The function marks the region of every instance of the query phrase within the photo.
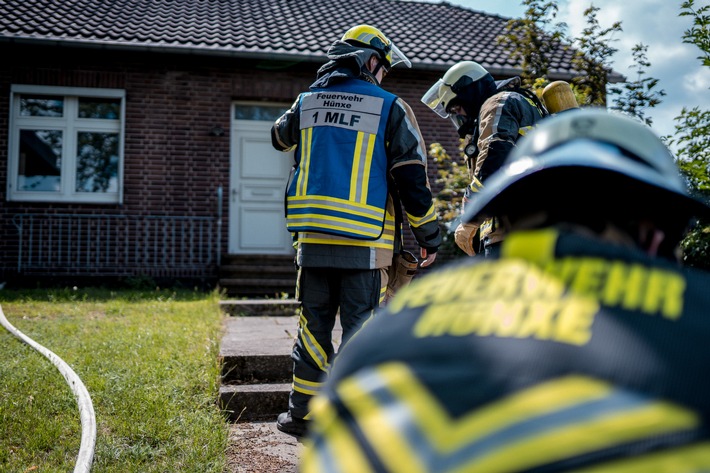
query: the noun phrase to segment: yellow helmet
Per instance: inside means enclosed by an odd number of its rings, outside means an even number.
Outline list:
[[[379,54],[380,58],[387,62],[387,67],[390,68],[400,63],[404,63],[408,67],[413,67],[408,58],[378,29],[370,25],[364,24],[360,24],[346,31],[341,40],[356,46],[362,46],[374,50]]]

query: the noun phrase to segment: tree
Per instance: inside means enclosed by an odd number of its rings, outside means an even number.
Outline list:
[[[571,42],[576,48],[573,61],[573,65],[580,75],[574,78],[572,82],[576,92],[584,98],[581,105],[606,106],[606,86],[608,82],[608,75],[611,70],[611,58],[618,50],[610,45],[615,39],[614,34],[622,31],[621,22],[615,22],[610,28],[601,28],[597,18],[597,13],[600,8],[592,5],[584,11],[584,15],[587,19],[587,26],[581,33],[580,37]]]
[[[652,124],[652,118],[645,116],[645,109],[654,107],[662,102],[661,97],[665,96],[666,92],[662,89],[656,90],[659,80],[651,77],[644,77],[646,70],[651,64],[648,60],[646,54],[648,46],[638,43],[632,50],[634,61],[634,65],[629,67],[636,67],[637,78],[635,81],[627,82],[621,87],[611,87],[608,92],[619,95],[613,100],[613,104],[610,108],[640,119],[650,127]]]
[[[710,110],[703,110],[698,107],[690,109],[684,107],[679,116],[675,118],[675,134],[667,139],[670,145],[677,145],[677,160],[682,173],[686,179],[692,192],[698,197],[710,202]],[[696,45],[702,53],[698,58],[704,66],[710,67],[710,4],[695,10],[693,0],[689,0],[682,3],[680,16],[689,16],[693,18],[693,26],[684,32],[683,42]],[[710,269],[710,221],[700,221],[682,242],[683,256],[685,263],[690,266]]]
[[[508,20],[505,28],[506,33],[497,38],[497,42],[507,49],[510,53],[512,58],[519,61],[522,70],[521,77],[523,86],[532,88],[538,78],[547,78],[550,62],[553,52],[560,47],[561,42],[564,38],[564,31],[567,26],[563,23],[553,23],[558,11],[558,7],[555,1],[527,0],[522,0],[522,4],[527,6],[524,18]]]
[[[437,176],[435,184],[442,190],[436,194],[434,201],[435,208],[443,226],[442,231],[443,236],[442,253],[457,255],[466,254],[456,246],[452,234],[458,224],[462,211],[462,201],[465,189],[470,182],[466,165],[460,164],[450,156],[442,145],[438,143],[432,143],[429,148],[429,154],[437,165]],[[459,146],[459,156],[463,159],[463,149]],[[459,140],[461,145],[464,140]]]

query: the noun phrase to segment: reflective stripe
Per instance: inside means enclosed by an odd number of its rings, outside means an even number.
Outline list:
[[[301,214],[299,215],[289,215],[287,220],[291,229],[298,231],[299,228],[309,229],[312,231],[320,230],[324,232],[329,232],[362,236],[363,238],[375,238],[380,236],[382,228],[375,225],[360,224],[344,218],[334,217],[329,218],[322,216],[310,214]]]
[[[358,246],[368,248],[378,248],[391,250],[394,242],[394,238],[388,239],[381,239],[374,241],[368,241],[351,239],[343,240],[336,240],[328,239],[326,235],[321,234],[318,236],[299,236],[299,242],[303,243],[316,244],[347,246]]]
[[[374,471],[365,454],[345,423],[338,419],[336,408],[325,398],[317,397],[311,401],[311,414],[313,421],[310,431],[316,435],[326,429],[328,434],[317,450],[313,448],[304,449],[301,459],[300,466],[302,473],[320,473],[324,472],[337,473],[370,473]]]
[[[382,234],[385,208],[378,209],[372,206],[331,197],[319,196],[294,196],[288,198],[288,209],[287,222],[289,231],[295,232],[310,231],[320,231],[326,233],[332,233],[362,239],[376,239]],[[319,213],[314,213],[315,210],[323,210]]]
[[[588,411],[578,413],[591,415],[587,420],[583,417],[567,419],[566,423],[551,431],[542,433],[534,437],[521,439],[501,446],[484,457],[477,464],[485,471],[506,471],[529,468],[533,466],[549,463],[636,441],[640,441],[659,435],[689,430],[697,426],[698,420],[692,413],[672,404],[653,401],[631,393],[617,392],[595,405],[581,408]],[[589,412],[589,408],[599,411]]]
[[[304,394],[313,396],[317,394],[322,387],[323,383],[321,382],[314,382],[299,378],[294,375],[293,380],[292,386],[293,390]]]
[[[542,265],[550,261],[554,258],[556,244],[559,233],[554,230],[546,229],[541,230],[516,232],[508,236],[505,243],[501,248],[501,256],[508,258],[524,258],[537,264]]]
[[[413,216],[412,214],[407,213],[408,220],[410,224],[415,227],[419,227],[425,224],[437,219],[437,215],[436,210],[433,204],[432,205],[424,216],[420,217]]]
[[[297,192],[296,190],[297,195],[306,195],[308,176],[308,171],[310,163],[311,144],[312,136],[312,129],[303,129],[301,132],[301,156],[300,167],[301,171],[296,186]]]
[[[536,126],[527,126],[519,128],[518,132],[521,136],[525,136],[528,132],[532,131],[535,127]]]
[[[471,192],[476,193],[480,191],[483,187],[483,185],[480,180],[476,177],[474,175],[471,182],[468,187],[469,188]]]
[[[337,386],[337,394],[353,416],[353,421],[362,431],[370,447],[385,466],[388,471],[399,471],[411,473],[426,473],[430,471],[446,471],[439,468],[428,468],[421,454],[427,455],[426,450],[422,450],[410,442],[403,428],[407,428],[401,421],[413,418],[408,405],[402,404],[402,411],[396,412],[397,408],[390,403],[383,405],[377,395],[380,391],[388,389],[388,376],[381,371],[389,371],[388,366],[395,366],[396,371],[402,369],[402,365],[386,365],[383,367],[364,371],[353,377],[346,379]],[[401,380],[390,380],[390,387],[395,384],[401,384]]]
[[[494,226],[494,218],[491,218],[484,220],[480,227],[479,233],[480,237],[480,239],[483,239],[493,232]]]
[[[322,348],[308,328],[306,319],[302,312],[299,318],[299,331],[298,336],[311,358],[322,371],[327,372],[330,367],[328,358],[324,349]]]
[[[349,246],[353,246],[369,248],[381,248],[387,250],[392,250],[395,240],[395,231],[394,216],[386,214],[386,223],[383,231],[379,238],[375,240],[360,240],[338,235],[332,235],[316,232],[305,232],[299,233],[299,242],[302,243],[332,245]]]
[[[542,383],[476,409],[465,415],[454,418],[404,364],[389,363],[361,372],[337,385],[337,393],[353,417],[353,425],[360,429],[380,461],[393,471],[423,472],[428,471],[467,471],[471,469],[488,472],[521,471],[634,442],[640,442],[668,434],[689,432],[701,426],[698,417],[687,409],[633,392],[615,388],[607,383],[580,376],[571,376]]]
[[[382,209],[362,203],[332,197],[313,195],[308,196],[293,196],[288,198],[290,209],[296,210],[312,208],[316,208],[354,215],[376,220],[381,222],[384,211]]]
[[[362,204],[366,204],[368,195],[368,187],[373,153],[376,135],[359,132],[357,136],[356,144],[353,159],[354,157],[352,172],[350,180],[350,192],[349,201]]]
[[[614,462],[605,463],[599,466],[580,469],[575,473],[656,473],[679,472],[705,472],[710,471],[710,442],[704,442],[695,445],[685,446],[625,459]]]

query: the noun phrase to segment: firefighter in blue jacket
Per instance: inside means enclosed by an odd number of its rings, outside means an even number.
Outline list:
[[[681,266],[675,252],[692,217],[710,217],[710,206],[689,196],[667,147],[643,124],[631,118],[591,109],[568,112],[546,119],[520,144],[463,215],[466,221],[477,221],[498,214],[507,230],[498,258],[463,258],[414,281],[395,296],[340,354],[321,393],[312,402],[313,420],[300,471],[304,473],[377,472],[546,472],[710,472],[710,273]]]
[[[293,349],[293,381],[288,410],[277,417],[277,428],[298,438],[306,433],[309,400],[318,390],[333,361],[332,331],[338,314],[342,327],[341,349],[383,301],[388,281],[387,269],[392,265],[394,255],[402,250],[402,206],[412,232],[420,247],[423,267],[434,262],[441,239],[438,221],[427,176],[427,155],[425,145],[412,110],[403,100],[381,88],[379,83],[394,65],[401,63],[411,67],[409,60],[381,31],[370,25],[359,25],[347,31],[328,51],[329,61],[319,69],[316,80],[307,92],[300,94],[291,108],[275,122],[272,128],[272,143],[276,149],[284,151],[295,149],[296,165],[288,186],[286,202],[288,230],[296,237],[298,274],[297,295],[301,303],[298,336]]]
[[[481,65],[473,61],[461,61],[450,68],[422,97],[422,102],[443,118],[449,118],[457,129],[459,135],[464,141],[464,152],[471,182],[464,191],[463,210],[495,171],[499,169],[510,151],[514,148],[518,140],[527,133],[543,118],[550,114],[534,92],[521,87],[521,77],[514,77],[496,82],[490,73]],[[503,232],[494,217],[479,224],[460,223],[455,232],[455,243],[471,257],[481,250],[485,253],[496,251],[503,237]],[[480,240],[480,245],[475,244]]]

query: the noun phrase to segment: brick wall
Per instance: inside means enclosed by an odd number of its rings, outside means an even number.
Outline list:
[[[214,126],[230,129],[230,106],[233,100],[274,101],[289,103],[311,83],[320,64],[305,63],[280,69],[262,67],[262,63],[235,58],[183,56],[152,53],[120,52],[91,49],[71,50],[64,48],[36,49],[32,47],[4,43],[0,48],[4,63],[0,73],[0,182],[7,183],[7,154],[8,102],[11,84],[28,84],[77,87],[117,88],[126,90],[124,193],[124,204],[79,205],[73,204],[9,202],[4,194],[0,208],[0,280],[12,279],[17,265],[17,230],[12,222],[13,215],[20,213],[82,213],[118,215],[214,216],[217,212],[217,188],[229,189],[229,133],[213,137],[210,132]],[[455,131],[449,122],[438,117],[420,102],[420,97],[441,74],[396,68],[386,79],[385,88],[399,95],[413,107],[427,144],[440,141],[452,155],[458,153]],[[227,196],[223,194],[220,245],[227,249]],[[436,168],[429,162],[429,178],[434,184]],[[406,231],[408,248],[416,248],[410,234]],[[132,268],[122,268],[130,273]]]

